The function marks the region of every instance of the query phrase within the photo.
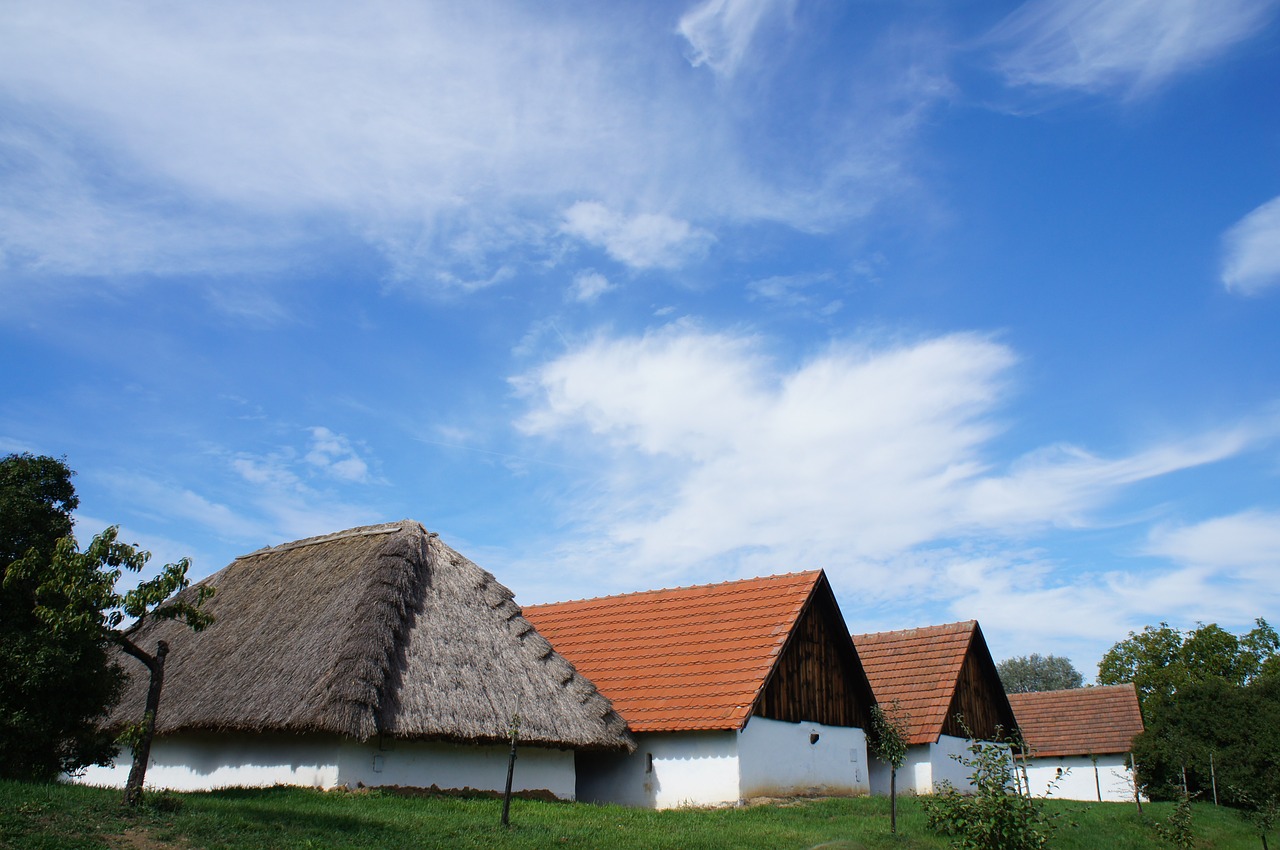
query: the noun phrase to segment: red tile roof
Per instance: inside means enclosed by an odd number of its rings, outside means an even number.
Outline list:
[[[854,643],[878,703],[886,707],[896,700],[908,721],[908,745],[934,743],[941,734],[977,624],[970,620],[958,623],[852,636]]]
[[[1133,738],[1144,730],[1143,722],[1135,686],[1131,684],[1008,695],[1024,738],[1033,756],[1051,756],[1126,753],[1131,751]]]
[[[745,580],[527,607],[522,612],[535,628],[609,699],[633,732],[738,729],[744,724],[793,627],[823,574],[819,570]]]

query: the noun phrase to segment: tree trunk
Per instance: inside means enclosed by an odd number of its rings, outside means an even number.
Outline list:
[[[123,800],[125,805],[136,806],[141,802],[143,788],[164,676],[164,666],[169,647],[166,641],[158,642],[155,656],[150,655],[129,641],[125,641],[123,648],[149,668],[150,680],[140,736],[133,749],[133,761],[126,785]]]
[[[890,786],[891,808],[891,834],[896,834],[896,768],[891,767],[891,781]]]

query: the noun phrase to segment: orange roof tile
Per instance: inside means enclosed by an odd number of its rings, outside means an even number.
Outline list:
[[[792,628],[823,574],[819,570],[712,584],[526,607],[522,613],[551,644],[606,695],[634,732],[737,729],[744,724]]]
[[[855,646],[878,703],[885,707],[896,700],[908,721],[908,744],[935,743],[942,731],[977,623],[970,620],[958,623],[852,636]]]
[[[1008,695],[1024,738],[1033,756],[1051,756],[1126,753],[1131,751],[1134,737],[1144,731],[1144,727],[1135,686],[1129,683],[1120,685]]]

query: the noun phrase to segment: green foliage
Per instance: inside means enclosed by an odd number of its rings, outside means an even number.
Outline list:
[[[1184,794],[1178,801],[1168,819],[1163,822],[1155,822],[1154,828],[1158,835],[1166,842],[1179,850],[1192,850],[1196,845],[1193,827],[1193,822],[1190,798]]]
[[[1149,698],[1161,696],[1172,697],[1185,685],[1210,679],[1219,679],[1241,686],[1280,670],[1280,637],[1265,619],[1258,618],[1252,630],[1239,638],[1214,624],[1200,624],[1197,628],[1184,633],[1162,622],[1157,626],[1148,626],[1113,646],[1104,656],[1099,666],[1098,683],[1105,685],[1134,682],[1145,707]]]
[[[150,558],[150,553],[118,540],[118,527],[113,526],[100,533],[82,553],[72,537],[58,541],[51,564],[37,571],[38,564],[18,564],[11,570],[24,579],[37,577],[41,579],[35,590],[35,615],[57,634],[77,635],[129,645],[130,641],[121,628],[129,618],[135,626],[146,618],[181,620],[198,632],[213,621],[201,606],[214,592],[213,587],[201,586],[191,599],[174,595],[188,587],[189,558],[166,565],[156,577],[139,583],[134,589],[120,594],[116,586],[124,571],[141,572]]]
[[[1273,673],[1280,661],[1280,638],[1266,621],[1260,618],[1250,632],[1238,637],[1211,623],[1183,633],[1164,625],[1148,628],[1115,645],[1103,658],[1098,679],[1103,685],[1133,680],[1141,696],[1146,731],[1136,740],[1134,749],[1143,786],[1152,799],[1176,800],[1181,796],[1184,767],[1188,791],[1210,794],[1215,773],[1221,799],[1231,805],[1242,805],[1233,788],[1257,800],[1280,793],[1280,778],[1273,766],[1280,762],[1280,677]]]
[[[1002,684],[1006,693],[1023,693],[1078,688],[1083,685],[1083,677],[1068,658],[1051,655],[1043,656],[1034,653],[1028,656],[1013,657],[1000,662],[997,667]]]
[[[109,664],[106,649],[98,637],[75,633],[55,633],[38,615],[36,593],[60,540],[72,532],[71,512],[79,505],[71,481],[73,473],[62,459],[13,453],[0,459],[0,776],[48,780],[91,764],[106,763],[116,754],[112,740],[96,723],[117,700],[123,683],[122,671]],[[72,576],[75,582],[87,577]]]
[[[1057,815],[1049,811],[1042,801],[1018,793],[1013,763],[1007,745],[971,740],[967,756],[956,757],[971,770],[970,781],[974,789],[972,793],[962,793],[948,783],[943,783],[940,792],[922,800],[930,827],[951,838],[953,847],[963,850],[1043,850],[1056,828]]]
[[[1268,848],[1267,836],[1273,831],[1280,816],[1280,797],[1275,794],[1258,798],[1239,788],[1231,788],[1239,803],[1241,816],[1253,828],[1260,840],[1263,848]]]
[[[899,702],[895,699],[887,710],[878,704],[872,706],[868,743],[872,756],[890,765],[895,772],[904,763],[908,749],[907,739],[908,719]]]

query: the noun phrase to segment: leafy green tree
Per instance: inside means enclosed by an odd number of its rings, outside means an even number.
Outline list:
[[[1275,630],[1261,618],[1247,634],[1238,637],[1211,623],[1183,633],[1161,623],[1118,643],[1104,656],[1099,673],[1100,684],[1134,681],[1141,697],[1146,731],[1135,741],[1134,750],[1146,791],[1155,799],[1178,799],[1183,793],[1184,771],[1187,792],[1209,795],[1216,784],[1220,796],[1228,805],[1248,806],[1248,800],[1265,800],[1280,793],[1280,775],[1273,767],[1280,762],[1280,676],[1275,675],[1278,642]]]
[[[137,573],[143,570],[151,554],[118,540],[118,528],[113,526],[96,536],[82,553],[72,537],[59,539],[49,566],[20,562],[11,569],[8,579],[39,580],[35,593],[35,614],[56,635],[81,641],[114,644],[148,668],[149,686],[144,714],[130,739],[134,759],[125,789],[125,803],[135,806],[140,801],[163,683],[165,661],[170,647],[161,640],[151,652],[133,640],[141,626],[149,620],[180,620],[198,632],[211,623],[213,618],[201,607],[214,590],[205,585],[193,594],[178,594],[188,587],[189,558],[165,566],[157,577],[140,582],[134,589],[121,594],[116,588],[124,570]]]
[[[1098,684],[1135,683],[1145,710],[1148,699],[1157,696],[1172,697],[1186,684],[1217,678],[1240,686],[1280,670],[1280,637],[1265,619],[1259,618],[1253,629],[1240,638],[1213,624],[1201,624],[1195,629],[1184,633],[1163,622],[1156,626],[1148,626],[1113,646],[1104,656],[1099,666]]]
[[[893,700],[887,710],[878,704],[872,706],[869,742],[873,756],[889,765],[890,771],[891,833],[896,835],[896,774],[905,761],[908,750],[908,738],[909,718],[902,708],[898,700]]]
[[[1000,662],[997,666],[998,672],[1006,693],[1022,693],[1080,688],[1083,684],[1083,677],[1068,658],[1051,655],[1043,656],[1034,653],[1028,656],[1013,657]]]
[[[55,634],[36,614],[36,590],[41,580],[41,565],[50,563],[59,540],[72,534],[71,512],[79,505],[65,459],[12,453],[0,459],[0,777],[49,781],[64,772],[75,772],[91,764],[108,764],[116,752],[114,741],[98,724],[118,699],[124,674],[110,660],[102,641],[71,633]]]

